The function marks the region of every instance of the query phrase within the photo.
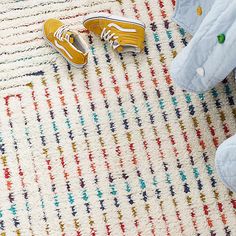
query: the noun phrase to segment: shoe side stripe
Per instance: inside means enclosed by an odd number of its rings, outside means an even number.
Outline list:
[[[111,23],[107,25],[110,27],[114,27],[123,32],[136,32],[136,30],[134,29],[129,29],[123,28],[118,25],[114,23]]]
[[[55,46],[63,50],[67,55],[70,59],[74,59],[73,58],[69,52],[62,46],[59,44],[58,43],[56,40],[54,40]]]

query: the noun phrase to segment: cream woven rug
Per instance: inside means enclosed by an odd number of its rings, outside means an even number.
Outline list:
[[[236,235],[236,196],[224,187],[217,176],[214,167],[214,158],[216,147],[224,140],[236,132],[236,84],[231,77],[206,94],[194,95],[181,91],[172,83],[168,69],[173,58],[186,44],[188,40],[184,31],[171,21],[175,0],[73,0],[1,0],[0,5],[0,130],[0,235],[44,236],[75,235],[119,236],[182,235],[190,236],[195,235]],[[84,30],[80,22],[85,13],[101,11],[138,18],[147,24],[146,48],[144,53],[136,55],[129,54],[119,55],[113,52],[109,46]],[[42,38],[42,22],[49,17],[59,18],[82,33],[90,48],[89,64],[82,70],[71,68]]]

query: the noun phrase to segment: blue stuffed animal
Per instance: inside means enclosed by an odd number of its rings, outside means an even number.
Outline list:
[[[201,6],[198,5],[200,1],[190,0],[179,0],[177,3],[176,11],[173,19],[188,31],[194,35],[187,47],[179,54],[173,62],[171,69],[172,77],[176,84],[186,90],[194,92],[203,92],[208,90],[224,79],[236,66],[236,55],[235,51],[236,47],[236,0],[207,0],[203,1]]]
[[[236,66],[236,0],[207,0],[203,1],[189,0],[177,0],[175,13],[172,19],[194,36],[188,45],[174,60],[171,67],[171,75],[176,84],[185,90],[199,93],[206,91],[213,87],[219,82],[223,80]],[[218,149],[216,155],[216,168],[219,175],[226,186],[236,192],[236,135],[223,143]]]

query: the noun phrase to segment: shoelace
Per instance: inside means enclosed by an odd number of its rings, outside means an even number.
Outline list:
[[[63,36],[64,33],[68,31],[69,31],[69,30],[68,26],[64,25],[63,25],[57,29],[54,34],[54,36],[60,40],[61,41],[62,41],[64,37]],[[65,34],[66,39],[69,41],[69,37],[71,37],[67,34]]]
[[[107,30],[105,27],[102,31],[101,36],[100,34],[101,39],[103,39],[111,44],[111,46],[115,49],[120,46],[116,40],[117,38],[118,40],[118,36],[115,35],[115,33],[111,33],[111,30]]]

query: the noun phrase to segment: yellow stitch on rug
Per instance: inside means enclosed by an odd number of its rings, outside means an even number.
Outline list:
[[[114,134],[112,135],[114,139],[116,146],[118,143],[118,141],[117,134]]]
[[[200,196],[201,199],[204,203],[206,201],[206,197],[205,194],[201,193]]]
[[[77,150],[77,146],[75,142],[70,143],[72,144],[73,153],[74,152],[78,151]]]
[[[220,117],[221,121],[225,121],[226,119],[225,115],[223,111],[220,112]]]
[[[103,213],[104,218],[104,222],[107,223],[108,223],[107,214],[108,213]]]
[[[65,226],[63,222],[62,224],[61,220],[59,223],[61,231],[64,232],[65,230]]]
[[[123,216],[120,210],[116,211],[118,212],[118,219],[121,220],[123,219]]]
[[[150,209],[150,205],[149,204],[145,204],[145,209],[149,214]]]
[[[57,147],[57,148],[61,156],[63,153],[63,148],[60,146]]]
[[[177,55],[177,52],[175,51],[174,52],[173,50],[172,55],[174,59]]]
[[[25,85],[29,87],[32,89],[33,89],[33,83],[31,82]]]
[[[189,196],[187,196],[187,201],[189,205],[192,205],[192,198]]]
[[[4,155],[0,157],[2,161],[3,166],[5,167],[7,164],[7,157]]]
[[[90,227],[91,226],[93,226],[95,222],[94,223],[94,219],[93,221],[91,216],[88,216],[89,220]]]
[[[196,117],[194,117],[192,118],[194,125],[194,127],[197,128],[198,126],[198,122]]]
[[[177,207],[177,203],[175,198],[173,198],[173,203],[175,207]]]
[[[213,191],[214,193],[215,199],[217,199],[218,201],[219,197],[219,193],[215,190]]]
[[[137,212],[135,207],[132,207],[132,213],[134,217],[137,217]]]
[[[99,141],[102,147],[106,146],[105,145],[104,141],[102,137],[99,137]]]
[[[74,225],[76,229],[82,228],[81,227],[81,226],[78,219],[74,219]]]

